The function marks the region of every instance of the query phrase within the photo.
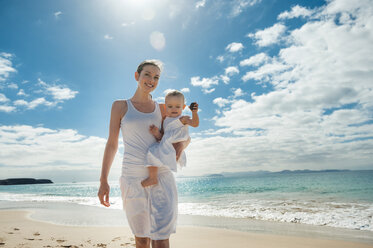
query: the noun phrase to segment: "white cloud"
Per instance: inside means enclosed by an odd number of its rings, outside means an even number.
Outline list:
[[[285,32],[286,28],[283,24],[279,23],[275,23],[272,27],[266,28],[267,29],[257,31],[254,35],[253,33],[248,34],[248,36],[256,41],[256,45],[260,46],[261,47],[268,46],[277,43]]]
[[[179,90],[173,89],[167,89],[163,91],[165,92],[163,92],[165,95],[169,93],[170,92],[175,91],[179,91],[183,93],[187,93],[191,91],[190,90],[189,88],[183,88]]]
[[[99,175],[106,139],[98,137],[81,135],[76,130],[70,129],[60,129],[56,130],[42,127],[36,127],[25,125],[18,125],[14,126],[0,126],[0,175],[9,175],[17,171],[21,170],[24,175],[29,175],[33,171],[38,171],[40,173],[47,171],[54,171],[53,175],[59,174],[58,171],[75,170],[93,170],[98,177]],[[120,156],[115,157],[114,164],[120,165]],[[117,175],[119,174],[114,169],[113,173]],[[119,148],[122,149],[121,143]]]
[[[220,77],[222,81],[226,84],[228,84],[230,80],[230,78],[229,77],[225,75],[221,75]]]
[[[166,41],[163,33],[162,33],[158,31],[155,31],[151,33],[150,38],[150,42],[153,48],[159,51],[163,50],[165,46]]]
[[[218,56],[216,59],[220,62],[222,63],[224,60],[224,56]]]
[[[8,102],[9,100],[4,94],[0,93],[0,102]]]
[[[59,19],[59,18],[62,13],[61,11],[58,11],[54,13],[55,18],[58,19]]]
[[[33,93],[40,94],[43,96],[36,96],[33,100],[29,102],[23,99],[15,100],[12,99],[14,106],[6,105],[1,105],[0,111],[9,113],[15,111],[17,106],[25,106],[29,109],[35,109],[37,106],[42,105],[51,107],[54,106],[61,107],[56,105],[66,100],[74,98],[79,92],[72,90],[66,86],[57,84],[50,85],[43,81],[39,77],[38,83],[33,86],[40,88],[33,91]],[[12,63],[9,59],[13,57],[13,55],[6,53],[0,53],[0,81],[5,81],[8,77],[10,72],[16,72],[16,70],[12,67]],[[6,83],[4,85],[11,89],[19,89],[18,85],[15,83]],[[9,102],[9,100],[4,94],[0,93],[0,102],[5,102],[5,98]],[[28,96],[23,89],[20,89],[17,94],[19,96]],[[51,95],[53,99],[52,101],[46,99],[46,95]],[[22,83],[23,85],[29,82],[27,80],[23,80]],[[4,86],[0,87],[0,88],[4,88]]]
[[[27,106],[28,104],[28,102],[22,99],[18,100],[17,100],[13,102],[15,104],[13,105],[20,106]]]
[[[234,98],[239,97],[245,95],[245,94],[241,88],[236,88],[238,89],[235,89],[233,93],[235,94],[233,96]]]
[[[234,66],[230,66],[226,68],[225,67],[225,71],[224,75],[220,75],[220,79],[222,80],[224,84],[228,84],[230,81],[230,77],[234,75],[239,73],[239,71],[238,67]]]
[[[3,52],[1,53],[0,54],[0,82],[3,81],[4,81],[8,78],[10,73],[15,72],[17,71],[15,70],[17,69],[13,68],[12,63],[10,59],[13,57],[12,55],[8,53]]]
[[[243,60],[240,62],[240,66],[257,66],[263,63],[268,61],[270,59],[267,54],[263,53],[260,53],[253,56],[252,56],[248,59]]]
[[[233,42],[231,43],[228,45],[227,44],[226,50],[229,50],[227,51],[234,53],[232,52],[237,52],[243,49],[244,47],[242,43]]]
[[[235,66],[229,66],[231,67],[228,67],[225,69],[225,73],[227,76],[231,76],[239,73],[239,69]]]
[[[18,89],[18,85],[14,83],[9,83],[8,86],[8,88],[14,89]]]
[[[270,59],[256,63],[252,61],[248,64],[258,66],[256,70],[247,72],[243,79],[272,84],[273,88],[260,95],[251,94],[251,100],[228,98],[216,99],[215,103],[224,106],[213,119],[217,128],[208,132],[205,137],[194,138],[188,149],[188,167],[182,173],[193,174],[192,167],[207,173],[212,169],[216,172],[226,171],[259,170],[308,169],[372,169],[373,131],[373,87],[372,83],[373,71],[373,28],[373,6],[370,1],[328,1],[326,6],[316,9],[312,19],[292,30],[283,38],[287,40],[286,46]],[[206,154],[215,154],[207,157]]]
[[[0,105],[0,111],[9,113],[10,112],[15,111],[16,108],[13,106],[4,105]]]
[[[230,101],[230,100],[222,98],[223,97],[217,97],[219,98],[215,98],[213,101],[213,103],[218,105],[219,107],[223,107],[231,102]]]
[[[202,89],[202,92],[205,94],[209,94],[215,91],[215,88],[210,88],[212,89]]]
[[[165,97],[163,96],[161,97],[156,97],[154,100],[154,101],[159,102],[160,102],[164,103],[165,101]]]
[[[72,90],[66,86],[60,85],[54,84],[56,85],[50,85],[46,83],[39,78],[38,81],[39,82],[38,84],[44,88],[46,94],[52,95],[53,99],[57,102],[54,103],[62,102],[69,99],[75,98],[75,96],[80,92]],[[53,105],[55,104],[50,104]]]
[[[269,82],[276,85],[277,81],[272,77],[278,73],[284,71],[290,68],[290,66],[282,62],[275,59],[271,62],[273,63],[267,63],[265,64],[255,71],[255,70],[247,72],[242,78],[243,81],[247,81],[251,79],[258,80],[256,81],[261,81],[261,80]]]
[[[29,108],[27,109],[33,109],[37,107],[39,105],[52,106],[56,104],[57,103],[50,102],[46,100],[44,99],[46,98],[41,97],[39,98],[38,98],[28,103],[27,107]]]
[[[104,39],[110,40],[114,38],[108,34],[106,34],[105,36],[104,34]]]
[[[218,85],[218,77],[206,78],[202,78],[202,79],[198,76],[191,78],[191,85],[195,86],[199,86],[205,89],[207,89],[214,85]]]
[[[165,91],[164,89],[164,93],[163,91],[164,95],[166,95],[171,92],[174,91],[176,91],[176,89],[166,89]]]
[[[52,95],[55,100],[65,100],[74,98],[78,91],[74,91],[66,87],[65,87],[58,85],[56,86],[51,86],[47,87],[47,91]]]
[[[206,0],[200,0],[202,1],[198,1],[195,5],[196,10],[197,9],[205,6],[206,2]]]
[[[235,17],[239,15],[247,8],[261,2],[261,0],[235,0],[231,2],[232,4],[232,8],[230,16]]]
[[[290,12],[288,11],[282,12],[278,17],[278,19],[282,20],[285,19],[289,19],[301,17],[307,17],[312,15],[313,11],[304,7],[297,5],[293,7],[292,8]]]
[[[22,96],[27,96],[27,95],[24,91],[23,89],[20,89],[18,93],[17,94],[17,95]]]

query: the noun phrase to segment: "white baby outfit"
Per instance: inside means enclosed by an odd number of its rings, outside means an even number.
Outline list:
[[[130,100],[127,100],[128,109],[121,121],[121,127],[124,145],[124,153],[122,165],[122,174],[120,178],[120,185],[123,201],[123,205],[131,230],[136,237],[147,237],[153,240],[161,240],[168,239],[172,233],[176,233],[176,225],[178,210],[178,200],[176,184],[174,176],[169,167],[165,166],[158,169],[158,184],[150,187],[142,188],[141,181],[148,177],[149,174],[146,166],[146,155],[150,146],[157,142],[149,130],[149,126],[152,124],[160,128],[162,120],[161,112],[157,103],[155,103],[155,110],[151,113],[144,113],[137,110],[133,105]]]
[[[176,162],[176,153],[174,148],[172,144],[175,143],[188,140],[189,138],[188,126],[183,124],[180,120],[181,115],[177,117],[166,117],[163,123],[164,134],[160,142],[155,144],[151,145],[147,154],[147,166],[153,166],[160,167],[164,166],[169,167],[172,171],[177,172],[177,163],[181,167],[185,167],[186,163],[186,156],[184,150],[180,157],[178,162]]]

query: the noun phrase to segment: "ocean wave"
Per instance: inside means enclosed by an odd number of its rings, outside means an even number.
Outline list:
[[[373,231],[373,204],[367,203],[351,203],[329,202],[304,201],[290,200],[267,200],[251,199],[249,200],[223,203],[219,202],[198,203],[179,203],[179,213],[189,215],[215,216],[220,217],[247,218],[259,220],[308,224],[322,226],[326,226],[362,230]]]
[[[327,226],[352,229],[373,231],[373,203],[339,202],[331,202],[311,200],[312,201],[296,200],[265,200],[261,199],[233,200],[220,200],[205,202],[185,202],[179,203],[179,214],[223,217],[242,218],[247,218],[261,220],[284,222],[299,223],[323,226]],[[27,194],[17,194],[0,192],[0,200],[11,201],[52,202],[59,202],[72,203],[99,207],[103,207],[96,197],[66,196]],[[121,197],[110,197],[111,209],[122,209],[122,202]]]

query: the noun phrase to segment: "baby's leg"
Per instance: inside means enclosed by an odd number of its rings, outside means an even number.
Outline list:
[[[143,187],[147,187],[153,185],[158,184],[158,167],[154,166],[149,166],[148,169],[149,173],[149,177],[141,182],[141,183]]]

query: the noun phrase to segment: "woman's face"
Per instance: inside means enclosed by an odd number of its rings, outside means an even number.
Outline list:
[[[136,81],[138,82],[138,87],[142,90],[147,93],[151,92],[157,87],[160,76],[160,71],[158,67],[156,66],[151,65],[147,65],[143,67],[143,69],[140,74],[137,71],[135,74]]]

